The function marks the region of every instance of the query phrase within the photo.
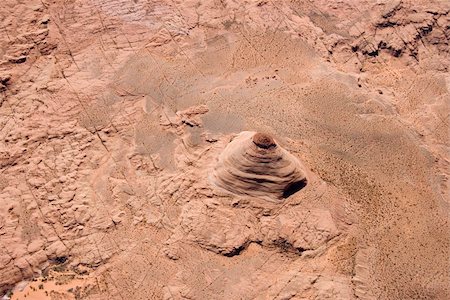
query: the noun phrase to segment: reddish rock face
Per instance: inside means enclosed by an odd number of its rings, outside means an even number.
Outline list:
[[[231,141],[220,155],[212,176],[212,182],[219,187],[235,194],[251,196],[266,200],[280,200],[288,197],[306,186],[306,178],[304,168],[300,161],[286,150],[278,146],[274,138],[267,134],[250,132],[241,132],[232,142]]]
[[[270,135],[263,133],[255,133],[252,139],[254,144],[260,148],[267,149],[274,148],[277,146],[274,140]]]
[[[18,283],[10,300],[74,297],[100,299],[372,299],[450,299],[450,208],[448,132],[450,0],[406,0],[224,1],[62,0],[0,0],[0,299],[9,299],[11,289]],[[282,138],[289,139],[289,151],[283,148]],[[242,132],[245,128],[261,128],[259,132]]]

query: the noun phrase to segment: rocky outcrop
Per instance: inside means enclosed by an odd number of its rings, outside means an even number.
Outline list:
[[[282,147],[269,135],[261,133],[249,132],[242,132],[228,144],[224,151],[219,156],[217,164],[211,177],[212,182],[219,187],[236,194],[252,196],[262,198],[269,200],[274,200],[286,198],[306,186],[307,181],[304,169],[299,160]]]
[[[450,299],[448,214],[449,144],[448,137],[449,1],[434,0],[306,1],[250,1],[28,0],[3,0],[0,5],[0,285],[0,299],[16,285],[12,299],[42,299],[47,291],[50,298],[83,297],[84,283],[76,282],[73,295],[67,285],[54,284],[48,273],[68,271],[95,281],[85,298],[102,299]],[[41,276],[20,295],[18,282]],[[252,132],[235,135],[246,130],[276,132],[279,139]]]

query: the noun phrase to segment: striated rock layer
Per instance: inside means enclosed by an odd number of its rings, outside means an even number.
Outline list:
[[[304,169],[299,160],[279,145],[276,142],[270,135],[246,131],[241,133],[229,143],[219,157],[212,176],[212,182],[219,187],[236,194],[258,197],[269,200],[283,199],[291,195],[306,186],[307,181]]]
[[[0,9],[0,299],[42,299],[291,299],[450,299],[450,137],[448,133],[450,85],[449,66],[450,0],[366,0],[264,1],[208,0],[200,1],[132,0],[1,0]],[[289,141],[289,152],[300,153],[307,170],[307,187],[282,201],[276,200],[284,189],[265,195],[269,201],[261,200],[261,183],[254,183],[255,168],[251,169],[250,183],[233,178],[233,193],[210,184],[218,159],[232,137],[245,130],[269,132]],[[263,135],[255,140],[263,149],[271,149],[276,142]],[[21,292],[26,280],[35,279]],[[256,196],[242,196],[242,190]]]

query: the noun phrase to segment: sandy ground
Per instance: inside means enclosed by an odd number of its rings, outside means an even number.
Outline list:
[[[226,0],[184,1],[104,0],[2,0],[0,8],[0,297],[16,299],[450,299],[449,161],[450,7],[449,1],[321,0],[240,1]],[[293,195],[272,201],[271,195],[245,191],[236,174],[233,190],[219,187],[228,177],[210,180],[221,161],[249,178],[255,169],[232,159],[227,147],[240,131],[266,132],[275,138],[278,144],[300,162],[308,184]],[[232,148],[248,151],[245,145]]]

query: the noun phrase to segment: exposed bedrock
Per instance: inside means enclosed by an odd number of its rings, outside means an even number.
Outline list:
[[[226,147],[219,157],[210,180],[217,186],[235,194],[257,197],[272,201],[286,198],[306,186],[307,180],[303,166],[297,158],[279,145],[273,137],[267,134],[245,131],[237,135]]]

